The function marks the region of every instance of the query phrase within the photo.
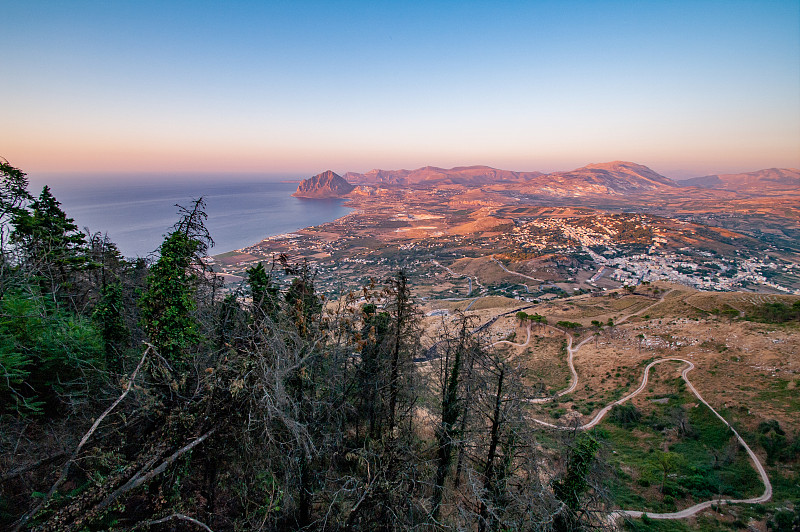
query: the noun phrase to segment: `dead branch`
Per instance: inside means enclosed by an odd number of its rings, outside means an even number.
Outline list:
[[[144,352],[140,361],[132,374],[124,391],[115,401],[112,405],[108,407],[104,413],[99,417],[83,437],[73,454],[73,459],[96,430],[105,417],[122,401],[132,388],[137,374],[144,362],[148,353],[154,349],[152,345],[148,345],[147,349]]]
[[[59,459],[68,454],[66,451],[63,451],[41,459],[35,462],[19,467],[19,468],[4,474],[0,478],[0,484],[19,476],[25,473],[36,469],[42,466]]]
[[[113,409],[125,398],[132,388],[136,377],[139,371],[143,365],[149,352],[154,349],[152,345],[148,345],[143,354],[137,366],[133,372],[125,389],[121,395],[97,419],[92,426],[83,437],[65,464],[58,478],[45,496],[36,507],[21,517],[14,529],[15,532],[21,529],[29,519],[43,508],[56,491],[66,479],[71,466],[74,462],[80,451],[102,422]]]
[[[214,532],[211,528],[202,522],[196,519],[186,515],[178,513],[174,513],[166,517],[154,520],[149,520],[138,524],[129,530],[132,532],[143,527],[147,527],[158,524],[164,523],[173,519],[184,520],[196,525],[209,532]]]
[[[201,443],[218,429],[215,427],[193,441],[176,451],[155,468],[143,475],[139,472],[135,475],[126,483],[115,491],[99,504],[95,509],[96,512],[101,512],[123,494],[136,488],[147,482],[164,471],[171,464],[181,456]]]

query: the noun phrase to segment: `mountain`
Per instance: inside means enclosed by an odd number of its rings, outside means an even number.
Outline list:
[[[571,171],[561,172],[555,172],[537,180],[528,189],[539,187],[538,193],[561,196],[580,196],[601,194],[608,195],[624,195],[633,193],[646,192],[667,188],[671,189],[677,187],[677,183],[645,166],[630,162],[622,161],[614,161],[607,163],[591,164]],[[530,193],[536,191],[526,190]]]
[[[435,185],[460,185],[475,186],[490,185],[527,194],[557,196],[561,197],[606,194],[617,195],[658,190],[667,187],[671,189],[678,186],[675,182],[642,165],[623,161],[615,161],[610,163],[592,164],[567,172],[556,172],[549,174],[538,172],[521,172],[497,169],[486,166],[470,166],[447,169],[429,166],[413,170],[384,170],[376,169],[363,174],[348,172],[345,176],[350,182],[368,185],[384,185],[420,188]]]
[[[755,192],[760,193],[776,191],[800,191],[800,170],[792,168],[771,168],[752,172],[733,174],[724,174],[703,176],[680,181],[680,186],[692,186],[711,189],[730,190],[740,192]]]
[[[371,185],[424,186],[432,184],[442,185],[446,184],[477,185],[494,184],[508,182],[518,182],[544,175],[540,172],[517,172],[497,169],[486,166],[469,166],[446,169],[429,166],[413,170],[386,170],[374,169],[364,174],[349,172],[344,176],[347,180],[354,183]]]
[[[336,198],[344,196],[353,191],[356,187],[334,172],[329,170],[302,181],[299,185],[296,192],[292,195],[296,197],[311,198],[321,199],[322,198]]]
[[[553,172],[548,174],[540,172],[522,172],[498,169],[487,166],[465,166],[448,169],[430,166],[414,169],[386,170],[376,169],[363,173],[347,172],[344,179],[329,171],[302,182],[294,196],[304,197],[340,197],[353,191],[354,185],[360,185],[358,194],[373,194],[376,187],[403,187],[419,189],[440,186],[490,187],[495,192],[560,198],[606,196],[627,196],[640,194],[680,192],[682,187],[697,187],[709,189],[709,194],[718,194],[713,190],[726,190],[729,194],[739,192],[763,194],[786,191],[793,192],[800,190],[800,170],[789,168],[773,168],[748,173],[711,175],[676,182],[643,165],[626,161],[590,164],[570,171]]]

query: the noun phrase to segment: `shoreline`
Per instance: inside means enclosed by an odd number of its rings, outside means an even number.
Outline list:
[[[312,228],[316,228],[328,224],[343,221],[347,218],[361,213],[360,209],[345,204],[351,200],[348,198],[324,198],[325,200],[336,199],[343,199],[346,201],[341,205],[351,210],[339,217],[329,221],[314,225],[310,225],[274,235],[269,235],[256,242],[243,247],[208,255],[207,257],[212,258],[231,253],[248,253],[248,249],[258,245],[264,242],[268,242],[282,240],[294,236],[301,237],[297,233],[301,231],[305,231]],[[311,198],[301,198],[304,199],[313,199]]]

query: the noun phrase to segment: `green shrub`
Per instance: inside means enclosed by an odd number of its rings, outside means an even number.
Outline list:
[[[642,417],[641,411],[632,404],[623,404],[621,405],[616,405],[611,409],[610,416],[610,420],[621,427],[630,429],[638,424]]]
[[[87,396],[93,389],[96,379],[104,367],[103,345],[101,334],[90,320],[56,308],[52,299],[20,291],[12,291],[5,294],[0,304],[0,362],[5,378],[0,379],[0,401],[2,412],[23,415],[38,413],[52,414],[56,412],[62,400],[69,396],[73,399]]]

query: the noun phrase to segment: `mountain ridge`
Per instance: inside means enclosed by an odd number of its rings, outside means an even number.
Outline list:
[[[800,191],[800,170],[793,168],[768,168],[761,170],[731,174],[714,174],[687,179],[679,181],[680,186],[694,186],[707,189],[730,190],[741,192],[762,192],[766,190],[776,191],[787,190]]]
[[[412,170],[390,170],[374,169],[363,174],[352,172],[345,173],[345,178],[352,183],[377,186],[384,185],[417,187],[431,185],[465,185],[469,186],[502,185],[515,188],[524,193],[562,196],[594,194],[609,194],[618,195],[641,191],[655,190],[664,187],[677,188],[677,183],[645,166],[625,161],[613,161],[605,163],[594,163],[574,170],[548,173],[533,171],[526,172],[506,170],[480,165],[455,167],[450,169],[428,166]]]
[[[471,166],[460,166],[449,169],[431,166],[427,166],[412,170],[403,169],[397,170],[390,170],[374,169],[365,173],[347,172],[344,176],[348,181],[360,184],[376,185],[381,184],[407,186],[419,185],[434,182],[452,184],[483,184],[520,181],[532,177],[544,175],[540,172],[520,172],[498,169],[483,165],[473,165]]]
[[[459,166],[448,169],[432,166],[426,166],[412,170],[406,169],[390,170],[374,169],[364,173],[348,172],[342,177],[330,170],[306,180],[299,186],[295,196],[321,198],[347,196],[355,190],[366,194],[371,187],[403,187],[418,189],[436,186],[462,186],[472,188],[491,187],[493,191],[562,198],[575,197],[619,196],[655,193],[668,193],[691,187],[747,193],[780,190],[800,190],[800,171],[792,168],[773,168],[737,174],[717,174],[676,181],[660,174],[644,165],[628,161],[618,161],[591,163],[573,170],[551,172],[503,170],[483,165]]]

